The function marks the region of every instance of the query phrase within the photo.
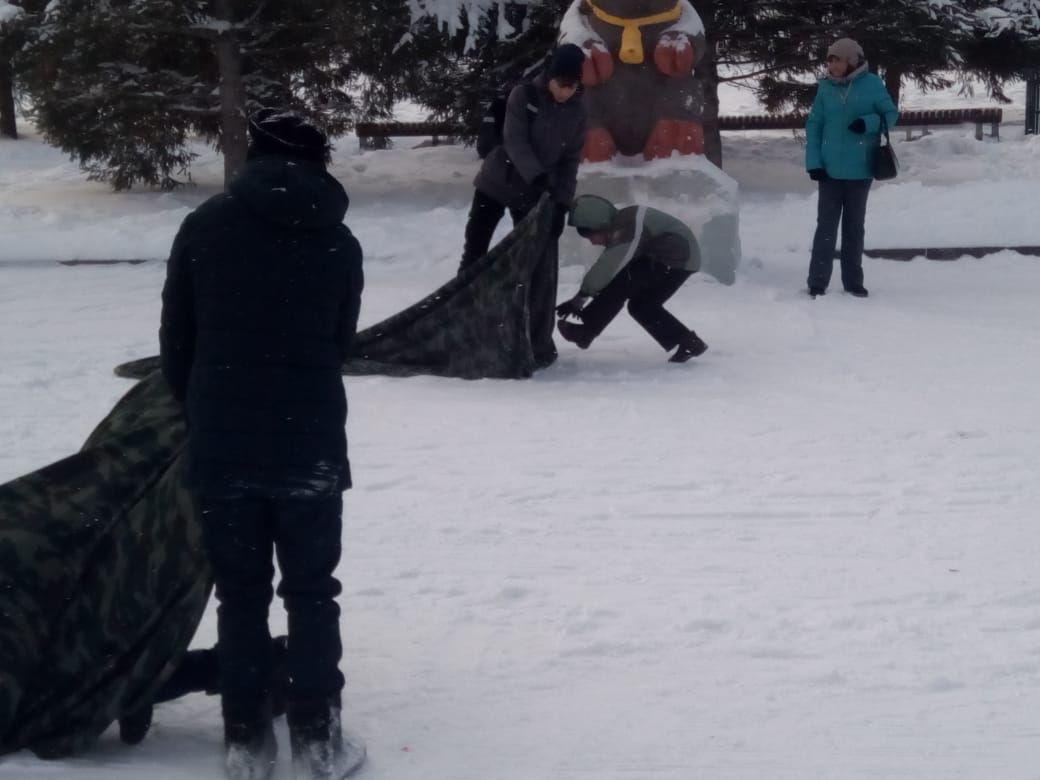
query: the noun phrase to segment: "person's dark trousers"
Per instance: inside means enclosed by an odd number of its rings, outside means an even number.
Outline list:
[[[508,207],[476,189],[471,206],[465,232],[465,241],[462,260],[458,271],[462,271],[487,254],[494,233]],[[508,208],[514,225],[523,219],[535,204],[526,206]]]
[[[847,290],[857,290],[863,287],[862,257],[864,245],[866,207],[872,180],[843,180],[827,179],[819,182],[818,219],[814,240],[807,283],[810,289],[826,290],[831,278],[839,225],[841,225],[841,269],[843,286]]]
[[[555,326],[555,311],[558,287],[558,245],[555,238],[548,245],[545,253],[532,273],[529,306],[530,316],[531,342],[536,365],[541,368],[546,367],[554,362],[558,355],[553,337]]]
[[[185,653],[175,670],[154,695],[152,704],[158,704],[174,700],[193,693],[219,694],[221,686],[221,679],[218,652],[217,647],[192,650]],[[284,686],[287,674],[285,667],[285,637],[272,641],[273,652],[276,658],[280,656],[280,670],[277,663],[272,675],[272,683],[279,688],[280,695],[284,699]],[[284,700],[281,704],[284,710]]]
[[[153,696],[153,705],[174,700],[191,693],[201,692],[214,693],[219,692],[220,680],[220,671],[217,650],[213,649],[195,650],[187,652],[174,672]]]
[[[673,268],[643,257],[634,259],[614,277],[608,285],[582,310],[581,319],[591,339],[597,337],[618,314],[627,302],[630,315],[666,350],[673,349],[686,339],[690,332],[678,319],[664,308],[663,304],[669,300],[691,275],[689,271]]]
[[[339,625],[339,608],[336,599],[342,589],[334,574],[341,555],[342,497],[338,495],[300,498],[197,497],[207,550],[213,571],[218,607],[218,646],[223,714],[226,728],[229,724],[255,725],[269,706],[272,655],[267,613],[273,596],[273,558],[276,554],[282,577],[278,590],[288,612],[289,638],[287,654],[288,702],[328,701],[338,706],[344,679],[338,667],[342,652]]]

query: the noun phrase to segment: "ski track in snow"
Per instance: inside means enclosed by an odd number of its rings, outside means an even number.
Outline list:
[[[623,314],[587,352],[560,341],[561,361],[529,382],[348,378],[350,447],[357,488],[346,494],[342,600],[346,722],[369,742],[365,780],[499,780],[839,778],[1025,780],[1040,779],[1040,582],[1037,578],[1039,316],[1040,262],[1010,253],[949,263],[866,260],[867,302],[842,295],[837,272],[829,295],[811,302],[802,292],[814,216],[813,199],[790,135],[736,137],[727,149],[743,193],[744,268],[732,289],[695,276],[670,306],[711,345],[705,357],[678,368]],[[0,436],[0,481],[72,453],[130,383],[110,375],[117,362],[154,353],[163,267],[157,264],[92,268],[30,264],[0,267]],[[355,202],[347,220],[366,247],[368,282],[361,323],[369,324],[426,295],[455,271],[473,166],[459,149],[343,156],[337,168]],[[908,167],[898,183],[876,187],[868,216],[868,244],[961,234],[980,244],[1039,239],[1014,216],[1034,211],[1038,146],[1020,138],[968,146],[967,130],[939,134],[899,150]],[[130,248],[165,247],[190,203],[155,195],[109,195],[29,159],[22,171],[0,175],[0,223],[10,226],[11,182],[32,173],[29,191],[54,225],[20,221],[25,249],[50,232],[65,250],[114,249],[129,230]],[[0,778],[177,779],[222,778],[218,700],[193,696],[158,708],[152,734],[137,748],[123,748],[112,730],[83,758],[46,764],[25,753],[0,760]],[[561,298],[576,288],[581,269],[569,264],[561,274]],[[278,780],[289,778],[287,734],[281,722]],[[195,644],[213,643],[216,617],[210,606]],[[90,244],[79,231],[92,213],[100,243]],[[91,196],[57,202],[48,196],[67,187]],[[284,613],[276,602],[272,625],[284,630]]]

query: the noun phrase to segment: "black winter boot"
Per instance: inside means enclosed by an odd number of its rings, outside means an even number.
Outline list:
[[[250,721],[225,719],[225,768],[229,780],[268,780],[272,775],[277,755],[277,745],[273,729],[269,705],[266,705],[261,717]]]
[[[699,356],[708,350],[708,345],[702,340],[691,330],[688,337],[678,345],[676,352],[669,358],[669,362],[676,363],[685,363],[693,357]]]
[[[290,703],[288,713],[292,754],[293,780],[343,780],[357,771],[367,758],[365,744],[357,737],[344,733],[341,723],[341,710],[337,703],[321,702]]]
[[[149,704],[118,719],[119,733],[121,741],[127,745],[136,745],[143,741],[151,726],[153,718],[153,705]]]
[[[179,698],[190,693],[203,692],[208,695],[219,695],[219,671],[214,650],[190,651],[175,674],[156,694],[155,704]],[[283,635],[272,639],[272,673],[269,685],[273,718],[285,715],[288,678],[287,661],[287,636]],[[120,740],[127,745],[136,745],[144,740],[153,722],[154,704],[149,704],[118,719]]]

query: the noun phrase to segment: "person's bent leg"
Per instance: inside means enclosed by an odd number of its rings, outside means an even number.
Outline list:
[[[191,693],[203,692],[209,694],[216,694],[220,692],[220,668],[218,656],[218,649],[215,647],[210,649],[194,650],[187,652],[174,672],[158,690],[153,698],[153,705],[175,700]]]
[[[684,341],[690,332],[688,328],[666,309],[663,304],[671,298],[691,275],[688,271],[670,268],[656,263],[645,286],[633,294],[628,303],[628,312],[666,351],[670,351]]]
[[[581,312],[582,331],[589,343],[598,337],[620,312],[631,295],[639,289],[640,283],[638,270],[634,272],[631,264],[621,270]]]

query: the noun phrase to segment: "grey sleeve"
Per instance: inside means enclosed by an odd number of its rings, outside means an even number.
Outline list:
[[[627,264],[632,258],[634,247],[631,243],[622,243],[607,248],[584,276],[580,289],[582,295],[593,297],[599,294]]]
[[[529,183],[546,171],[535,152],[531,142],[531,120],[527,105],[527,91],[523,84],[513,88],[508,100],[503,130],[503,145],[510,160],[524,181]]]
[[[567,147],[558,167],[558,173],[553,192],[553,196],[557,203],[568,205],[573,201],[575,194],[577,173],[583,152],[587,123],[586,116],[584,110],[574,135]]]

